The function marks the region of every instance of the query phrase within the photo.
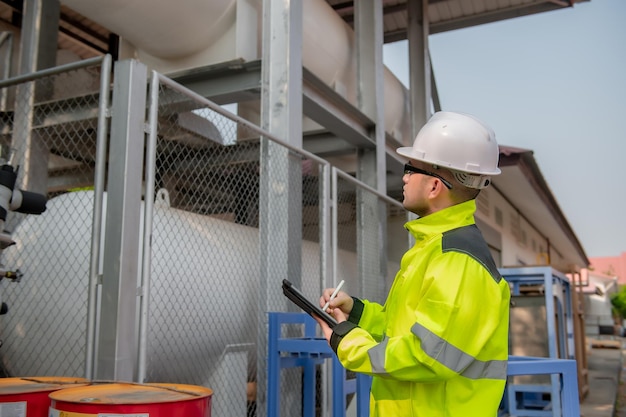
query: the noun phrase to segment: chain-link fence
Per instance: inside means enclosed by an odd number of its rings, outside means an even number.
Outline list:
[[[353,177],[337,169],[333,169],[333,199],[336,203],[333,207],[333,223],[336,233],[336,263],[338,274],[346,279],[346,291],[372,301],[383,303],[400,264],[400,259],[409,242],[407,233],[403,226],[407,219],[407,214],[401,204],[394,200],[380,196],[377,192]],[[377,220],[381,211],[386,219],[383,231]],[[400,242],[392,242],[395,238]]]
[[[149,286],[145,381],[168,381],[203,385],[214,389],[213,408],[218,415],[246,415],[246,390],[256,378],[257,313],[259,294],[259,136],[242,125],[209,108],[207,104],[165,84],[159,84],[157,119],[150,122],[157,133],[154,148],[154,188],[156,197],[152,216],[151,267],[148,280]]]
[[[348,293],[382,302],[408,242],[402,226],[407,217],[401,205],[309,153],[289,146],[257,127],[158,74],[153,74],[147,121],[144,184],[144,208],[138,282],[145,297],[138,305],[136,330],[138,366],[136,374],[139,382],[167,382],[202,385],[214,389],[213,416],[250,415],[265,404],[268,311],[298,311],[280,292],[282,278],[292,279],[314,301],[323,289],[345,278]],[[8,376],[58,375],[89,376],[91,363],[98,354],[94,337],[104,301],[98,299],[90,284],[101,272],[103,238],[100,228],[107,195],[100,202],[97,189],[105,190],[104,173],[111,155],[106,155],[108,109],[100,100],[108,100],[109,84],[100,82],[98,67],[82,67],[47,75],[41,74],[34,89],[31,81],[16,80],[10,87],[32,92],[31,102],[13,91],[6,95],[26,107],[3,109],[2,149],[37,158],[39,166],[48,167],[43,184],[50,199],[45,213],[18,221],[12,235],[17,244],[4,250],[3,261],[7,268],[18,268],[25,275],[20,283],[2,283],[2,297],[9,305],[9,314],[0,317],[2,345],[0,352]],[[300,414],[301,370],[289,369],[282,375],[283,415]],[[73,71],[88,72],[91,90],[72,83]],[[18,134],[29,139],[21,150],[15,148]],[[289,268],[274,264],[285,253]],[[318,392],[327,392],[322,371]],[[285,335],[298,337],[300,329],[291,329]],[[389,245],[389,235],[401,240]],[[98,85],[106,85],[105,94],[98,91]],[[388,220],[379,228],[381,216]],[[274,272],[288,270],[287,276]],[[39,185],[35,177],[30,184]]]
[[[102,109],[106,108],[111,67],[109,56],[49,70],[0,82],[0,96],[8,98],[2,110],[0,143],[4,169],[10,166],[22,174],[16,186],[43,192],[49,200],[46,211],[40,215],[25,215],[10,211],[5,225],[6,236],[16,243],[2,251],[2,271],[22,273],[20,282],[1,281],[0,296],[8,306],[8,312],[0,317],[2,363],[6,375],[17,376],[55,375],[60,376],[84,376],[87,351],[86,340],[88,309],[88,286],[90,274],[90,253],[92,245],[93,193],[69,192],[94,187],[98,143],[104,140],[106,128],[98,128],[106,118]]]

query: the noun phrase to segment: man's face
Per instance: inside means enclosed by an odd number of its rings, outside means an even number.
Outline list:
[[[403,190],[403,206],[408,210],[422,217],[430,213],[430,201],[428,198],[428,191],[430,190],[432,177],[417,173],[411,172],[407,170],[403,176],[402,179],[404,183]],[[424,164],[418,161],[410,160],[408,164],[418,168],[426,169]]]

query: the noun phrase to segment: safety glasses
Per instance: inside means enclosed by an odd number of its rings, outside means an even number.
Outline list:
[[[416,173],[433,177],[438,178],[448,189],[452,189],[452,184],[447,180],[441,176],[435,173],[418,168],[409,164],[405,164],[404,169],[404,174],[407,175],[411,175],[412,173]]]

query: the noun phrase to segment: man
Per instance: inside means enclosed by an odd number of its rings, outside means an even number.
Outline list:
[[[498,163],[499,151],[493,130],[471,115],[449,112],[438,112],[421,129],[412,146],[396,149],[399,154],[409,159],[404,171],[403,206],[420,217],[404,225],[415,239],[415,245],[406,252],[384,305],[351,297],[341,290],[330,302],[329,312],[340,322],[332,331],[321,319],[317,319],[329,343],[346,369],[373,376],[370,400],[370,415],[390,417],[496,416],[505,385],[508,348],[509,286],[499,273],[474,219],[476,195],[489,184],[491,175],[499,175]],[[323,291],[319,305],[327,304],[333,289]]]

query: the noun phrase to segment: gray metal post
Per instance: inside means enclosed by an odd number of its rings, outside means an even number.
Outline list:
[[[407,3],[408,15],[408,24],[407,33],[409,49],[409,62],[412,132],[414,138],[420,128],[425,124],[431,113],[431,89],[430,60],[428,42],[429,30],[428,7],[428,0],[416,0]]]
[[[374,135],[375,149],[364,151],[364,165],[360,166],[359,173],[359,179],[383,193],[386,193],[386,159],[384,113],[383,60],[383,8],[381,0],[374,0],[367,2],[355,2],[355,27],[357,58],[358,104],[360,110],[376,123],[372,133]],[[374,153],[371,160],[366,155],[372,152]]]
[[[386,193],[386,155],[384,118],[383,63],[383,8],[381,0],[373,0],[368,2],[355,2],[355,27],[357,56],[358,108],[376,123],[372,132],[376,145],[374,149],[361,149],[359,153],[357,178],[382,193]],[[357,248],[362,296],[370,297],[381,292],[385,288],[386,265],[386,206],[374,195],[364,192],[359,187],[357,195]]]
[[[99,278],[99,269],[101,252],[102,220],[103,213],[107,150],[108,130],[108,117],[110,84],[112,61],[111,55],[105,55],[102,62],[99,95],[98,118],[98,126],[96,146],[96,157],[94,183],[94,204],[92,224],[89,285],[86,348],[86,359],[85,378],[93,380],[95,351],[96,344],[97,290]]]
[[[8,79],[11,75],[11,68],[14,61],[13,58],[13,47],[14,37],[12,32],[5,31],[0,34],[0,63],[1,71],[0,76],[2,80]],[[8,90],[3,88],[0,92],[0,111],[7,111]]]
[[[24,74],[51,67],[56,66],[56,58],[58,34],[60,14],[60,0],[24,0],[21,39],[20,73]]]
[[[147,368],[147,350],[149,307],[150,301],[150,285],[152,233],[154,213],[155,181],[157,164],[156,159],[160,82],[158,73],[152,70],[149,93],[148,138],[146,145],[145,183],[143,243],[141,251],[142,263],[141,280],[140,284],[141,290],[138,353],[138,367],[137,380],[142,383],[146,382]]]
[[[96,379],[132,381],[137,363],[137,308],[139,248],[142,175],[142,169],[145,135],[144,128],[146,108],[147,68],[142,64],[132,59],[115,63],[112,109],[107,196],[106,227],[104,249],[102,296],[96,369]]]
[[[19,188],[46,194],[47,190],[47,178],[48,152],[42,138],[32,132],[32,120],[35,95],[39,98],[48,98],[52,92],[41,88],[35,90],[35,82],[19,85],[16,95],[16,113],[14,127],[14,135],[12,144],[14,155],[11,155],[11,163],[20,166],[20,173],[17,184]],[[38,70],[53,67],[56,63],[56,56],[59,20],[60,14],[60,4],[58,0],[25,0],[24,4],[21,36],[19,73],[24,74],[32,73]]]
[[[431,115],[431,89],[432,83],[430,57],[428,42],[429,31],[428,0],[416,0],[407,2],[408,21],[407,32],[409,55],[409,82],[411,125],[411,137],[415,137],[420,128],[424,125]],[[411,235],[407,234],[409,245],[413,245],[414,241]],[[417,217],[412,213],[407,213],[407,219],[411,220]]]
[[[267,312],[285,309],[287,302],[280,290],[281,280],[287,278],[299,285],[301,272],[302,219],[302,172],[301,159],[282,146],[262,138],[261,148],[260,209],[260,253],[261,275],[259,305],[259,320],[257,402],[257,413],[262,417],[266,411],[264,394],[267,386],[267,337],[268,327]],[[261,113],[262,128],[282,140],[298,148],[302,148],[302,0],[287,2],[271,0],[264,0],[263,5],[263,35]],[[285,403],[289,403],[289,396],[284,396]]]

